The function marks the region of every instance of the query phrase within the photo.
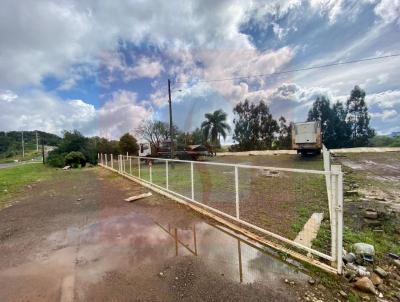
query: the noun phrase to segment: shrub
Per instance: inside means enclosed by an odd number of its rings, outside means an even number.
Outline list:
[[[61,154],[57,152],[53,151],[51,152],[50,152],[47,158],[47,163],[52,166],[57,167],[64,167],[65,165],[65,154]]]
[[[80,152],[76,151],[71,151],[73,152],[68,153],[65,158],[65,163],[66,165],[70,165],[71,167],[76,168],[80,166],[83,167],[86,165],[86,159],[84,155]]]

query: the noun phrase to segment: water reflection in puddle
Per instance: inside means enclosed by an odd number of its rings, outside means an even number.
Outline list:
[[[268,281],[269,283],[287,278],[293,280],[302,281],[306,280],[307,276],[296,269],[292,266],[279,260],[274,256],[264,252],[261,246],[249,241],[245,238],[235,234],[230,231],[219,226],[214,226],[203,222],[194,224],[188,229],[172,228],[169,223],[166,227],[156,222],[159,227],[170,236],[174,243],[175,252],[175,256],[192,255],[196,256],[202,259],[210,268],[232,280],[244,283],[263,282]]]
[[[78,265],[91,263],[91,278],[95,278],[96,272],[99,277],[108,270],[123,268],[127,265],[137,266],[178,256],[197,256],[212,270],[232,280],[245,283],[281,281],[286,278],[299,281],[306,280],[306,276],[287,263],[283,263],[272,254],[265,253],[261,247],[230,231],[219,226],[211,225],[203,221],[197,221],[175,225],[162,218],[157,220],[146,215],[136,213],[123,216],[110,217],[86,226],[82,229],[71,228],[63,232],[54,233],[48,238],[52,243],[61,246],[67,246],[75,243],[80,245],[77,261]]]
[[[39,292],[44,295],[42,300],[51,300],[60,288],[63,295],[70,296],[75,292],[84,294],[88,284],[96,284],[109,272],[117,272],[137,271],[145,273],[149,271],[147,265],[161,268],[164,262],[175,257],[190,256],[197,257],[208,269],[237,282],[248,283],[258,282],[266,283],[270,286],[280,283],[286,278],[300,283],[305,282],[307,276],[288,264],[280,261],[272,255],[262,252],[261,248],[226,229],[209,224],[197,218],[186,218],[173,224],[167,214],[156,216],[138,212],[120,216],[99,217],[97,221],[78,227],[73,227],[51,234],[47,239],[46,247],[34,260],[16,267],[0,270],[0,283],[7,285],[0,294],[5,302],[14,298],[29,297]],[[18,280],[25,280],[21,284]]]

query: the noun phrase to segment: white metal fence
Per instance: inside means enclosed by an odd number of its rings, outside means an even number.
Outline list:
[[[302,252],[306,257],[335,268],[339,274],[342,270],[342,239],[343,217],[343,177],[340,166],[331,166],[329,160],[326,156],[328,151],[324,149],[324,170],[312,170],[210,162],[177,160],[132,156],[99,154],[99,164],[123,175],[128,176],[150,186],[171,194],[185,201],[201,207],[213,213],[233,221],[245,227],[270,238],[284,247],[289,247],[297,252]],[[314,211],[325,213],[324,220],[319,230],[311,229],[309,233],[317,231],[316,237],[312,245],[304,244],[294,240],[295,235],[301,228],[307,232],[307,221]]]

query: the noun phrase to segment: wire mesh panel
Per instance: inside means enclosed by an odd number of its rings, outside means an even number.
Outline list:
[[[240,217],[243,220],[262,228],[316,250],[328,255],[331,253],[329,208],[324,175],[318,174],[304,173],[263,169],[259,169],[239,168],[239,183]]]
[[[170,190],[191,199],[191,164],[188,162],[181,162],[177,161],[171,162],[170,160],[168,168],[168,186]]]
[[[152,182],[152,161],[147,159],[141,159],[140,162],[140,178],[146,181],[151,182]]]
[[[235,198],[235,170],[233,166],[215,165],[209,165],[197,163],[194,163],[194,199],[199,202],[214,208],[227,214],[234,216],[236,215]]]
[[[166,188],[166,165],[165,161],[161,160],[154,160],[151,162],[152,166],[152,182],[155,184],[164,188]]]
[[[129,168],[127,172],[129,174],[133,176],[139,177],[139,168],[140,162],[139,164],[140,159],[135,157],[130,156],[129,159]]]

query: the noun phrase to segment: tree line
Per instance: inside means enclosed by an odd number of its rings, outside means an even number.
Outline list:
[[[275,120],[268,105],[262,100],[257,103],[251,102],[246,99],[235,106],[233,110],[234,115],[233,126],[233,132],[227,122],[227,114],[221,110],[217,110],[212,113],[206,113],[204,122],[192,132],[181,132],[175,125],[173,132],[178,145],[203,144],[215,150],[221,147],[221,138],[225,139],[231,131],[235,144],[229,147],[229,151],[240,151],[274,149],[291,149],[292,141],[292,123],[282,116]],[[376,132],[370,127],[370,118],[365,100],[366,92],[356,85],[352,90],[349,97],[344,103],[337,101],[332,104],[328,97],[323,95],[317,96],[307,116],[307,121],[320,121],[323,139],[326,147],[331,148],[354,147],[369,146]],[[159,121],[144,121],[137,131],[139,135],[149,142],[155,148],[159,147],[162,142],[170,139],[169,127],[167,123]]]
[[[292,140],[292,123],[282,116],[277,121],[273,116],[268,105],[263,101],[256,103],[245,100],[235,105],[234,110],[233,131],[227,122],[227,114],[221,110],[217,110],[212,113],[206,113],[200,127],[190,132],[180,131],[176,125],[173,126],[174,138],[178,146],[182,146],[203,144],[214,151],[221,147],[221,139],[226,139],[227,135],[232,132],[232,138],[236,143],[230,147],[230,151],[238,151],[272,149],[290,149]],[[320,121],[324,144],[329,148],[352,147],[366,146],[372,143],[381,145],[387,143],[387,139],[375,137],[375,132],[370,126],[370,118],[365,100],[365,91],[356,85],[345,103],[337,101],[333,103],[325,96],[321,95],[317,97],[308,113],[307,121]],[[67,164],[84,166],[87,162],[96,165],[98,153],[116,154],[124,154],[128,153],[134,155],[138,154],[138,143],[136,138],[128,133],[121,136],[119,140],[110,140],[99,137],[85,137],[78,131],[65,131],[62,138],[40,132],[47,145],[53,144],[59,146],[49,153],[47,161],[54,166],[61,167]],[[171,139],[169,124],[161,121],[145,120],[136,131],[139,136],[150,143],[152,147],[159,148],[162,143]],[[4,152],[14,145],[20,145],[21,132],[0,132],[0,146]],[[35,140],[35,132],[26,132],[26,141],[32,144]],[[397,144],[395,140],[390,144]]]
[[[79,166],[83,167],[88,163],[93,165],[97,164],[98,158],[98,153],[117,154],[126,154],[127,152],[132,155],[138,153],[138,146],[136,138],[131,135],[128,132],[121,136],[119,140],[109,140],[105,138],[95,137],[86,137],[76,130],[72,131],[63,131],[63,137],[57,148],[50,152],[47,159],[47,163],[56,167],[64,167],[65,165],[69,165],[75,167]]]
[[[60,137],[54,134],[49,133],[41,131],[10,131],[8,132],[4,131],[0,131],[0,158],[11,158],[17,155],[22,154],[22,136],[23,134],[24,146],[25,152],[29,151],[36,150],[37,147],[36,142],[36,135],[38,136],[39,144],[40,145],[42,140],[49,146],[56,146],[60,143],[61,139]]]

